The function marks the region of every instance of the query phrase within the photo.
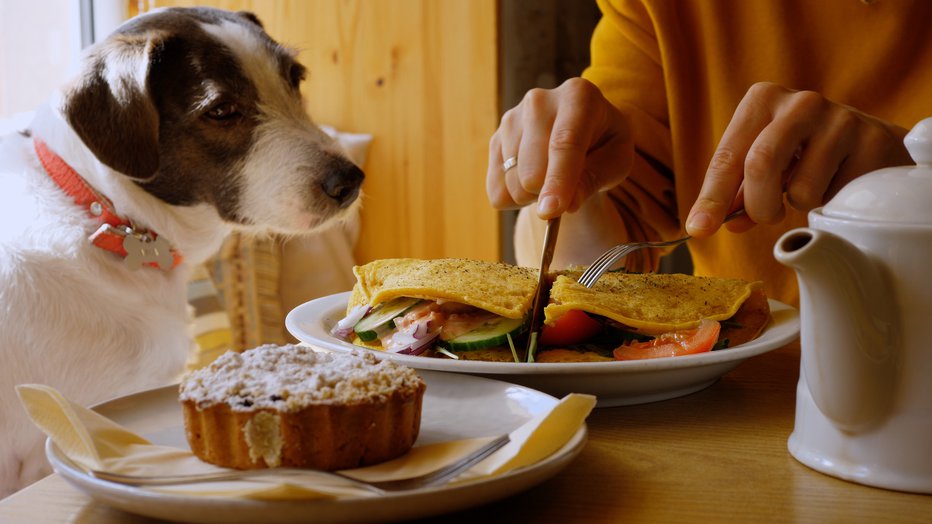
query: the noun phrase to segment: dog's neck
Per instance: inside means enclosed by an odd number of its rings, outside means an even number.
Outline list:
[[[221,220],[214,209],[206,204],[184,207],[170,206],[140,188],[129,178],[113,170],[99,161],[83,143],[56,108],[61,106],[53,101],[38,110],[30,128],[35,137],[43,141],[91,186],[111,202],[115,213],[132,221],[141,227],[158,232],[177,250],[183,253],[186,261],[192,264],[199,264],[215,254],[231,228]]]

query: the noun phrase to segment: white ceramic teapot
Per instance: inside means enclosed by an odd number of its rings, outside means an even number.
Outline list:
[[[809,213],[809,227],[788,231],[773,248],[778,261],[796,270],[800,288],[801,332],[801,369],[797,392],[795,428],[787,443],[791,454],[809,467],[847,480],[897,490],[932,493],[932,117],[919,122],[904,140],[916,166],[883,169],[864,175],[845,186],[828,204]]]

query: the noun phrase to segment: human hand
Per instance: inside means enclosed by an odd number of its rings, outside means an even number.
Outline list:
[[[717,231],[728,211],[743,206],[748,214],[729,223],[728,229],[735,232],[745,231],[757,223],[772,224],[781,221],[785,213],[783,192],[790,207],[806,211],[824,204],[852,179],[879,168],[912,163],[903,143],[906,130],[860,112],[853,108],[835,103],[812,91],[795,91],[770,83],[758,83],[751,87],[739,105],[712,158],[697,200],[690,211],[686,226],[687,233],[698,237],[707,236]]]
[[[489,201],[497,209],[513,209],[538,201],[538,217],[546,220],[579,209],[585,200],[598,191],[614,187],[626,177],[633,161],[634,150],[630,123],[624,114],[608,102],[596,86],[582,78],[572,78],[553,90],[535,89],[529,91],[518,105],[504,114],[500,127],[490,139],[489,160],[486,185]],[[519,159],[515,167],[505,170],[502,163],[511,156]]]

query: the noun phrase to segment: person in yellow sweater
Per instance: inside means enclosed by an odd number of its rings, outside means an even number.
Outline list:
[[[881,167],[912,163],[901,141],[910,127],[932,113],[932,42],[927,21],[932,20],[932,2],[903,0],[599,0],[603,16],[592,36],[590,65],[581,75],[552,90],[532,89],[520,104],[506,113],[491,140],[487,189],[491,205],[501,209],[521,207],[514,237],[518,264],[536,266],[546,219],[563,215],[553,266],[586,265],[607,248],[622,241],[672,239],[688,233],[696,237],[688,242],[696,274],[763,280],[768,296],[795,305],[799,304],[795,275],[772,258],[772,246],[783,232],[806,223],[806,212],[826,202],[849,180]],[[661,252],[642,250],[625,262],[628,270],[657,271]],[[727,212],[744,206],[747,215],[720,227]]]

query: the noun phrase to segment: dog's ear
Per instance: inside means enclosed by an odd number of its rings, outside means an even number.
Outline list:
[[[264,25],[263,24],[256,14],[249,11],[238,11],[237,14],[242,17],[246,19],[260,27],[264,29]]]
[[[66,91],[63,110],[65,117],[87,147],[105,164],[115,170],[138,180],[147,180],[156,174],[159,166],[159,113],[146,87],[150,67],[157,60],[164,43],[165,35],[148,33],[116,36],[99,46],[88,56],[84,75]]]

